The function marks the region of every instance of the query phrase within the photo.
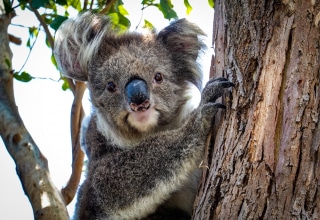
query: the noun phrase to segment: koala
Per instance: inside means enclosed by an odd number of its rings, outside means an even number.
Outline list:
[[[199,181],[200,171],[199,166],[203,158],[205,142],[210,130],[213,117],[219,108],[225,108],[223,104],[215,103],[216,99],[222,95],[224,89],[234,85],[225,78],[211,79],[202,90],[203,75],[197,58],[206,48],[202,38],[204,34],[200,28],[184,19],[176,20],[159,32],[151,31],[147,33],[131,32],[121,32],[114,29],[108,17],[86,12],[73,19],[69,19],[62,24],[56,35],[54,54],[59,68],[64,75],[78,81],[86,81],[90,94],[90,100],[92,104],[92,112],[83,130],[84,149],[88,159],[86,178],[79,189],[74,219],[86,220],[91,219],[190,219]],[[195,105],[193,103],[196,91],[202,99]]]

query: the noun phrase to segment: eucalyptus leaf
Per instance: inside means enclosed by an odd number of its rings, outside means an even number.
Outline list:
[[[62,81],[63,79],[62,90],[65,91],[70,88],[69,84],[66,78],[64,77],[63,76]]]
[[[58,15],[55,19],[51,22],[50,27],[56,31],[64,21],[68,19],[68,17]]]
[[[172,6],[171,0],[160,0],[160,4],[158,6],[159,9],[163,14],[165,18],[170,20],[171,19],[176,18],[178,17],[176,13],[173,9],[173,4]]]
[[[210,7],[214,8],[214,0],[208,0],[208,2],[210,6]]]
[[[30,74],[24,71],[20,73],[17,72],[13,74],[14,78],[19,81],[24,82],[28,82],[32,80],[33,78]]]
[[[192,10],[192,6],[190,4],[188,0],[184,0],[184,4],[187,10],[186,9],[186,14],[188,14],[189,15]]]
[[[144,23],[143,28],[150,29],[150,30],[154,29],[154,27],[151,22],[147,21],[149,20],[144,19]]]
[[[68,5],[68,1],[66,0],[55,0],[56,3],[63,6],[67,6]]]
[[[51,5],[50,4],[49,0],[32,0],[31,3],[31,7],[35,9],[39,9],[41,7],[46,7],[47,5]]]

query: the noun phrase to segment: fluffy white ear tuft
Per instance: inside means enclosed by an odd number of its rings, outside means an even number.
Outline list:
[[[103,38],[111,29],[110,21],[105,17],[92,14],[90,12],[86,12],[73,19],[68,19],[60,26],[56,34],[54,50],[54,55],[58,65],[58,67],[65,76],[80,81],[87,81],[88,77],[88,65],[94,54],[97,50]]]

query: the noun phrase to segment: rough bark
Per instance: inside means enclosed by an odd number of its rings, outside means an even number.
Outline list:
[[[320,209],[319,180],[320,170],[319,156],[320,138],[319,111],[320,113],[319,94],[320,64],[319,60],[320,44],[320,2],[313,0],[254,1],[244,0],[240,1],[218,0],[215,4],[215,13],[213,37],[215,50],[214,69],[214,76],[225,76],[237,85],[224,101],[228,106],[227,110],[216,122],[216,128],[212,136],[212,145],[209,152],[208,161],[209,168],[204,171],[205,179],[200,188],[198,202],[195,208],[194,219],[319,219]]]
[[[13,85],[13,76],[11,72],[11,59],[12,55],[9,46],[9,39],[7,31],[8,26],[11,20],[11,15],[6,15],[3,5],[3,1],[1,0],[0,3],[0,84],[0,134],[9,153],[15,162],[17,173],[21,181],[22,186],[32,205],[35,219],[44,219],[48,220],[53,219],[69,219],[68,214],[62,197],[59,192],[55,187],[52,181],[49,173],[47,161],[40,151],[25,127],[20,117],[14,100]]]

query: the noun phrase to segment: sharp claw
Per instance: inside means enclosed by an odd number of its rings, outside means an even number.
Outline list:
[[[220,83],[223,88],[225,88],[234,87],[235,85],[235,84],[229,81],[224,81]]]
[[[203,92],[203,96],[204,98],[202,101],[202,103],[215,102],[217,98],[221,97],[223,94],[223,90],[226,88],[233,87],[236,85],[225,78],[221,77],[219,78],[211,79],[207,84]]]
[[[226,106],[223,104],[219,103],[215,103],[215,105],[217,108],[226,109]]]

